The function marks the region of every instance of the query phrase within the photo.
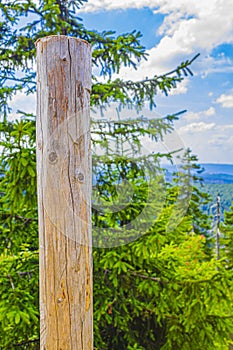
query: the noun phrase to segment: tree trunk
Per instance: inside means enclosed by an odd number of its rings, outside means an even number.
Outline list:
[[[37,162],[40,257],[40,286],[41,350],[93,350],[93,336],[92,271],[91,226],[91,162],[89,105],[91,84],[91,47],[86,41],[64,36],[50,36],[38,40],[36,44],[37,48]]]

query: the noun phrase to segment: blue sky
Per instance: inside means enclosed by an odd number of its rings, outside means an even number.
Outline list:
[[[195,77],[186,78],[169,97],[158,95],[156,113],[160,115],[177,112],[184,109],[188,110],[175,125],[176,134],[186,147],[190,147],[202,163],[233,163],[233,21],[232,0],[90,0],[79,10],[79,15],[83,20],[84,25],[89,29],[106,30],[114,30],[118,33],[130,32],[135,29],[141,31],[143,35],[141,42],[146,48],[149,55],[148,60],[140,63],[137,70],[123,68],[120,74],[121,78],[125,79],[140,80],[146,77],[152,77],[156,74],[164,73],[176,67],[180,62],[191,58],[198,53],[202,54],[191,67]],[[12,102],[13,107],[18,108],[25,103],[25,96],[19,95]],[[30,110],[34,97],[27,97],[26,107]]]
[[[158,95],[156,112],[162,115],[185,109],[189,110],[175,124],[176,132],[187,147],[191,147],[194,153],[198,155],[200,162],[233,163],[233,13],[231,0],[149,0],[91,0],[79,10],[85,26],[102,30],[112,29],[119,33],[127,32],[137,29],[143,33],[142,42],[146,47],[150,56],[147,62],[141,63],[137,71],[123,69],[120,76],[126,79],[139,80],[146,76],[151,77],[156,74],[164,73],[173,68],[182,61],[193,57],[198,51],[202,54],[192,66],[194,77],[188,78],[168,97]]]

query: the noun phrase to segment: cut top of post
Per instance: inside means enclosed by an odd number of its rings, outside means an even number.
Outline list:
[[[37,45],[40,41],[44,43],[54,39],[61,40],[63,38],[65,38],[69,40],[74,40],[78,42],[82,42],[86,44],[91,47],[90,42],[89,44],[86,40],[82,39],[69,36],[63,35],[51,35],[49,36],[44,37],[37,39],[37,40],[35,44],[37,47]]]

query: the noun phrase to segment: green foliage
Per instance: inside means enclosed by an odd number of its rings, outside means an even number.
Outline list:
[[[0,234],[1,245],[0,258],[0,277],[1,293],[0,312],[1,316],[0,321],[0,349],[14,349],[14,344],[38,338],[39,324],[38,299],[38,233],[36,191],[35,146],[35,122],[31,120],[28,115],[21,121],[10,122],[4,121],[1,126],[1,130],[3,137],[0,143],[2,149],[0,169],[0,190],[1,194],[0,201]],[[32,349],[34,343],[30,343]]]
[[[186,209],[186,215],[190,216],[192,223],[193,228],[191,229],[197,234],[202,234],[206,235],[210,227],[210,221],[206,213],[202,212],[202,207],[207,204],[210,200],[210,196],[206,193],[200,190],[202,183],[202,178],[197,174],[201,172],[201,167],[197,163],[198,160],[196,156],[192,155],[191,150],[187,149],[184,154],[180,162],[181,162],[180,169],[175,175],[174,181],[177,187],[183,188],[181,194],[183,198],[181,202],[182,209]],[[187,208],[184,204],[185,200],[189,204]],[[173,216],[177,216],[177,212],[175,212]],[[184,214],[181,209],[181,214]]]
[[[37,235],[37,220],[36,187],[36,171],[35,166],[36,162],[35,155],[35,122],[27,118],[20,121],[10,122],[3,122],[1,126],[1,132],[4,132],[3,141],[0,142],[2,149],[0,171],[2,175],[0,179],[0,188],[1,194],[0,201],[1,205],[0,209],[1,221],[0,227],[1,231],[1,252],[7,247],[12,252],[17,252],[18,248],[22,244],[28,243],[31,249],[37,249],[38,245]]]
[[[0,278],[1,290],[0,313],[0,349],[11,349],[15,348],[16,343],[24,342],[28,340],[32,340],[37,338],[39,329],[38,294],[38,252],[29,251],[29,245],[24,245],[18,248],[18,252],[15,254],[9,252],[9,249],[1,254],[0,259],[0,268],[1,274]]]
[[[225,255],[224,256],[226,260],[228,268],[228,269],[232,269],[233,265],[233,206],[231,206],[229,211],[225,211],[224,221],[220,226],[220,231],[221,235],[220,242],[224,248],[224,252],[220,252]]]
[[[228,306],[232,304],[232,285],[230,279],[231,273],[227,272],[222,264],[208,258],[205,254],[205,236],[187,235],[187,232],[191,229],[189,220],[184,219],[174,232],[166,233],[166,223],[168,219],[169,207],[164,214],[160,216],[150,233],[133,243],[104,252],[99,250],[94,252],[95,282],[95,315],[95,330],[97,349],[127,349],[133,345],[143,349],[185,349],[195,350],[200,348],[213,349],[218,343],[223,349],[229,336],[229,332],[232,328],[232,313]]]
[[[224,258],[217,262],[212,258],[212,253],[207,247],[205,236],[209,226],[208,218],[200,210],[200,205],[205,204],[209,198],[196,187],[197,178],[193,174],[197,160],[188,150],[183,160],[182,170],[172,184],[165,184],[160,159],[172,160],[172,154],[144,154],[142,140],[161,141],[164,135],[173,130],[173,123],[178,117],[178,113],[160,118],[147,119],[142,116],[131,119],[107,120],[92,120],[93,170],[96,179],[93,188],[93,239],[97,246],[106,248],[95,248],[93,253],[94,263],[94,325],[96,349],[129,349],[133,350],[152,349],[170,350],[227,349],[232,331],[232,271]],[[86,1],[46,0],[40,1],[39,5],[30,0],[1,2],[0,43],[0,106],[2,114],[1,130],[0,197],[0,230],[1,236],[0,269],[1,294],[0,309],[0,349],[34,349],[38,347],[39,329],[38,294],[38,235],[36,191],[35,136],[35,117],[18,111],[19,120],[10,122],[8,102],[18,90],[27,94],[35,92],[35,74],[33,67],[35,60],[35,40],[46,35],[63,34],[78,37],[89,41],[93,48],[93,65],[106,79],[101,83],[94,75],[91,99],[92,107],[104,107],[113,101],[122,106],[130,106],[138,110],[148,102],[151,108],[155,108],[155,95],[160,90],[167,95],[187,74],[192,75],[189,67],[193,60],[182,63],[174,70],[162,76],[154,76],[139,82],[112,80],[112,73],[118,73],[123,66],[136,68],[137,63],[146,58],[145,48],[140,45],[141,34],[135,31],[117,36],[111,31],[101,33],[86,29],[74,11]],[[226,228],[231,233],[231,223],[227,215]]]

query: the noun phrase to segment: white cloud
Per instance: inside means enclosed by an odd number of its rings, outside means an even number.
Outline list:
[[[203,118],[204,117],[209,117],[215,115],[215,108],[211,106],[209,109],[203,111],[197,112],[190,112],[186,113],[183,119],[189,122],[196,120],[199,120]]]
[[[185,120],[189,122],[193,121],[201,119],[200,118],[200,112],[187,112],[183,118]]]
[[[228,139],[227,143],[232,147],[233,145],[233,136],[232,136]],[[232,149],[232,148],[231,147],[231,149]]]
[[[147,7],[154,9],[154,13],[158,13],[166,15],[165,19],[158,33],[165,35],[166,39],[163,44],[173,42],[173,51],[175,46],[181,50],[192,50],[196,48],[210,49],[224,41],[229,42],[233,42],[233,21],[232,0],[172,0],[90,0],[79,10],[83,12],[89,12],[118,9],[122,10],[132,8],[141,9],[139,8]]]
[[[80,12],[95,12],[102,11],[106,10],[107,11],[118,9],[122,9],[137,8],[139,9],[145,7],[155,7],[153,6],[155,5],[151,6],[151,1],[149,0],[90,0],[82,6],[79,11]]]
[[[232,1],[228,0],[224,1],[220,0],[208,0],[210,1],[194,0],[185,1],[179,0],[175,0],[171,1],[167,0],[161,0],[159,9],[156,11],[166,15],[163,25],[159,28],[159,33],[165,35],[155,49],[158,58],[162,54],[162,59],[170,60],[176,56],[179,57],[187,57],[198,51],[202,52],[203,56],[210,53],[213,48],[224,42],[226,43],[233,42],[233,20]],[[226,60],[223,56],[220,61]]]
[[[224,156],[228,157],[228,162],[229,162],[233,163],[233,138],[232,133],[233,125],[229,125],[225,124],[226,125],[216,126],[215,130],[212,132],[209,138],[207,138],[209,144],[215,147],[219,147],[222,148],[222,152],[225,154],[221,155],[224,157]]]
[[[167,20],[167,29],[164,30],[164,34],[171,33],[176,38],[183,37],[183,43],[190,47],[196,47],[205,49],[208,48],[210,49],[222,42],[223,38],[225,42],[231,42],[233,39],[233,30],[232,25],[233,19],[232,4],[232,0],[208,0],[204,1],[200,0],[194,0],[184,1],[177,0],[171,1],[167,0],[165,1],[161,1],[162,4],[158,11],[168,15]],[[174,13],[176,13],[177,20],[174,22]]]
[[[217,98],[216,103],[221,104],[222,107],[225,108],[233,108],[233,93],[228,93],[230,94],[223,94],[221,95]]]
[[[201,162],[208,162],[233,163],[233,140],[232,131],[233,125],[229,124],[221,125],[217,125],[214,123],[197,122],[189,124],[177,129],[177,133],[178,132],[182,138],[186,146],[191,148],[194,154],[198,155]]]
[[[225,135],[218,134],[214,134],[213,137],[212,137],[208,139],[207,144],[215,146],[223,146],[224,144],[228,144],[228,142],[229,138]]]
[[[213,116],[215,113],[215,108],[211,106],[208,110],[204,111],[203,112],[204,115],[207,116]]]
[[[208,54],[202,55],[200,56],[197,61],[195,65],[195,72],[197,72],[201,73],[202,78],[204,78],[208,75],[214,73],[232,73],[233,71],[233,62],[230,58],[225,56],[225,54],[220,54],[215,57],[214,57],[207,53]],[[224,43],[224,37],[222,42]]]
[[[33,94],[26,95],[24,91],[20,91],[22,92],[17,92],[16,95],[13,96],[11,102],[10,100],[9,105],[12,109],[12,112],[11,119],[15,119],[18,118],[16,114],[17,109],[18,110],[22,110],[26,113],[31,113],[35,114],[36,112],[36,96],[37,95]]]
[[[225,137],[226,136],[226,132],[230,132],[232,134],[231,128],[232,130],[233,128],[233,124],[223,124],[225,125],[220,125],[217,127],[219,131],[225,132],[224,133]]]
[[[188,87],[189,79],[185,78],[187,79],[185,79],[179,83],[178,83],[176,88],[171,90],[170,93],[170,95],[177,95],[184,94],[188,91]]]
[[[218,60],[222,64],[215,64],[217,61],[210,56],[212,49],[220,44],[233,42],[233,21],[232,0],[166,0],[89,0],[80,10],[80,12],[108,11],[117,9],[122,10],[133,8],[138,9],[148,7],[156,13],[164,14],[164,20],[158,31],[159,34],[163,36],[159,43],[154,47],[147,51],[149,55],[149,59],[140,63],[136,72],[135,70],[123,69],[120,75],[127,79],[137,80],[157,74],[162,74],[175,67],[180,61],[191,57],[198,52],[202,52],[202,58],[198,59],[195,67],[205,75],[215,70],[224,70],[226,65],[232,71],[232,63],[225,57],[219,57]],[[184,85],[173,93],[185,93],[186,89]]]
[[[192,123],[184,126],[179,129],[179,133],[183,134],[184,133],[201,133],[214,128],[216,124],[215,123],[211,123],[200,122],[196,123]]]

